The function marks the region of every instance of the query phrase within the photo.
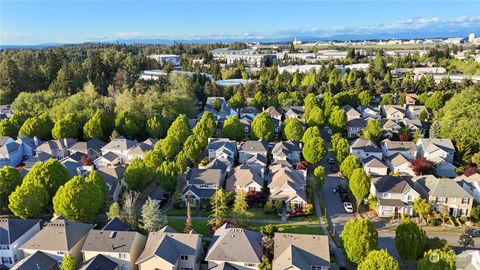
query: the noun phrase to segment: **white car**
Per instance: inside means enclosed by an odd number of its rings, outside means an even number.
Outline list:
[[[344,202],[343,205],[344,209],[346,213],[353,213],[353,207],[351,203],[349,202]]]
[[[336,161],[332,158],[328,158],[328,160],[327,160],[329,164],[334,164],[335,162]]]
[[[331,129],[328,129],[327,133],[330,135],[334,134],[333,133]]]

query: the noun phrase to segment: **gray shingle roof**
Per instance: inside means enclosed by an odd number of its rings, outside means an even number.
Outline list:
[[[137,142],[129,140],[121,136],[116,138],[104,146],[101,150],[104,151],[126,151],[131,148],[135,146],[137,143]]]
[[[77,142],[76,141],[75,139],[68,138],[63,139],[53,140],[47,141],[37,147],[37,151],[41,151],[50,152],[53,150],[60,149],[67,149]]]
[[[249,230],[238,228],[228,228],[224,225],[216,230],[211,242],[209,249],[205,258],[206,261],[254,263],[260,263],[262,255],[262,237],[260,233],[254,232]]]
[[[67,252],[83,237],[95,226],[89,224],[79,223],[66,220],[62,217],[60,217],[48,223],[40,232],[35,235],[22,246],[21,249],[45,250],[62,251]]]
[[[34,269],[43,270],[55,270],[59,269],[59,267],[57,261],[44,253],[40,251],[38,251],[33,254],[24,258],[11,268],[11,270],[30,270]]]
[[[219,169],[202,169],[192,168],[187,172],[186,176],[186,180],[187,180],[189,184],[199,184],[197,185],[206,184],[215,184],[220,185],[222,175],[222,171]]]
[[[432,196],[437,197],[444,197],[465,198],[474,198],[470,194],[461,187],[455,180],[442,178],[437,178],[432,175],[424,175],[426,176],[421,176],[414,178],[414,181],[427,193]]]
[[[117,270],[119,265],[115,262],[109,259],[101,254],[98,255],[85,262],[82,265],[79,269],[80,270]]]
[[[181,254],[185,255],[194,256],[196,252],[197,245],[201,242],[201,237],[197,234],[176,233],[166,232],[162,232],[151,232],[148,236],[145,248],[137,261],[138,264],[153,256],[159,257],[173,265],[179,260]]]
[[[273,269],[287,269],[293,266],[297,269],[311,269],[312,266],[323,266],[327,267],[330,266],[330,256],[328,238],[327,236],[319,235],[295,234],[275,233],[274,240],[274,258],[272,264]]]
[[[405,151],[416,152],[417,150],[416,144],[414,142],[408,141],[392,141],[388,139],[386,139],[381,142],[387,147],[388,150],[393,151]]]
[[[88,235],[82,248],[82,251],[108,252],[119,253],[130,253],[137,239],[145,238],[146,237],[134,231],[118,231],[96,230],[91,230]]]
[[[363,165],[371,168],[388,168],[388,166],[380,160],[374,156],[369,156],[369,157],[362,160]]]
[[[100,152],[101,149],[106,145],[105,142],[95,138],[85,142],[80,142],[74,143],[70,148],[69,146],[69,150],[74,152],[79,151],[85,152],[86,151],[90,149],[92,149],[96,151],[96,152]]]
[[[102,229],[102,230],[113,231],[133,231],[129,226],[124,223],[118,218],[115,217],[106,224],[105,225]]]
[[[300,147],[298,143],[293,141],[281,141],[274,145],[272,152],[273,155],[282,156],[286,156],[290,153],[296,151],[298,152],[301,151]]]
[[[455,149],[451,140],[449,139],[428,139],[422,138],[419,140],[423,143],[425,151],[426,152],[430,152],[437,147],[444,150],[445,151],[455,151]]]
[[[230,191],[235,190],[235,186],[245,186],[250,183],[254,182],[263,187],[263,184],[264,180],[262,179],[260,170],[254,169],[244,166],[240,166],[236,168],[235,168],[232,174],[227,178],[226,185],[226,190]]]
[[[228,149],[232,152],[236,152],[236,147],[237,149],[236,142],[234,141],[229,139],[223,138],[209,138],[209,142],[207,147],[209,150],[212,149],[218,149],[222,147],[224,147]]]
[[[372,182],[377,192],[384,193],[386,192],[391,193],[403,193],[407,191],[408,190],[413,189],[413,184],[411,180],[411,177],[403,176],[392,176],[389,175],[380,177],[374,178],[372,178]]]
[[[376,144],[371,141],[367,139],[359,138],[352,143],[351,148],[354,149],[363,149],[363,151],[368,152],[377,152],[379,153],[383,151],[376,145]]]
[[[263,140],[260,140],[256,141],[246,141],[241,144],[240,143],[239,150],[240,151],[252,153],[257,153],[259,152],[264,153],[268,153],[268,151],[269,147],[267,142]]]
[[[42,220],[38,219],[28,219],[6,218],[0,218],[0,245],[9,245],[13,243],[17,240],[29,230],[34,226],[38,224]]]

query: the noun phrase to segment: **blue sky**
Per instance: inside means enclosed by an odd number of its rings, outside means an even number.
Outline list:
[[[0,45],[11,44],[27,45],[52,42],[65,43],[140,38],[174,39],[249,38],[276,38],[298,36],[327,37],[342,34],[364,34],[412,32],[417,33],[443,33],[451,31],[466,33],[472,30],[480,30],[480,1],[452,1],[448,2],[434,1],[315,1],[177,1],[101,1],[36,1],[0,0]]]

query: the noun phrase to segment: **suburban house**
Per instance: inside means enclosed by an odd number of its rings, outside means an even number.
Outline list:
[[[420,197],[420,193],[415,190],[411,177],[399,176],[392,176],[388,175],[376,178],[372,178],[372,184],[370,188],[370,195],[377,197],[377,212],[378,216],[390,218],[395,215],[396,216],[403,214],[409,216],[413,215],[413,201]]]
[[[415,143],[414,142],[406,141],[392,141],[388,139],[386,139],[381,142],[381,146],[383,154],[386,158],[398,153],[402,154],[406,159],[412,160],[416,158],[417,154],[417,147]]]
[[[1,167],[10,166],[14,167],[16,166],[22,162],[24,156],[21,145],[15,141],[10,137],[1,137],[0,140],[0,169]]]
[[[30,158],[36,154],[35,149],[36,151],[37,146],[41,144],[41,141],[36,137],[32,138],[26,137],[20,137],[22,138],[17,138],[16,142],[21,145],[22,149],[23,156],[23,160]]]
[[[218,102],[220,104],[220,108],[222,108],[227,105],[226,99],[224,97],[218,96],[220,97],[207,97],[207,99],[205,105],[206,106],[214,108],[213,107],[215,106],[215,102]]]
[[[383,109],[383,113],[387,119],[396,120],[401,120],[405,118],[406,114],[405,108],[401,106],[397,105],[384,105],[382,109]]]
[[[101,148],[102,156],[104,156],[108,153],[112,153],[118,156],[119,160],[122,164],[126,163],[128,160],[128,152],[129,150],[137,145],[137,143],[138,142],[129,140],[122,136],[119,136],[111,141],[103,147]]]
[[[386,163],[391,171],[394,173],[397,173],[402,176],[413,176],[415,175],[411,167],[410,161],[404,157],[401,153],[396,153],[386,159]]]
[[[185,176],[186,180],[186,188],[184,191],[182,198],[185,203],[191,206],[198,206],[202,201],[210,199],[219,187],[221,187],[223,182],[224,176],[223,172],[219,169],[204,169],[188,168]]]
[[[113,152],[107,152],[95,160],[93,162],[96,168],[98,168],[113,167],[118,166],[124,163],[121,158],[120,156]]]
[[[40,224],[41,220],[37,219],[28,219],[6,218],[0,218],[0,251],[1,265],[4,265],[10,268],[20,260],[24,258],[24,253],[18,248],[40,231]]]
[[[250,107],[246,106],[248,107],[244,107],[239,110],[240,116],[240,118],[248,117],[252,119],[254,119],[259,113],[260,115],[260,110],[254,107]]]
[[[106,224],[102,228],[102,230],[107,231],[133,231],[129,226],[122,222],[119,218],[116,217],[112,219]]]
[[[143,159],[145,153],[150,150],[153,150],[155,145],[157,141],[156,139],[149,138],[133,147],[128,150],[127,155],[127,162],[131,162],[133,159],[138,158]]]
[[[442,177],[456,177],[455,167],[453,164],[455,149],[451,140],[449,139],[432,139],[420,138],[417,142],[418,155],[422,156],[431,161],[435,163],[435,175]]]
[[[246,141],[240,144],[239,147],[238,151],[239,155],[239,163],[245,164],[253,157],[257,155],[263,156],[265,160],[266,159],[269,152],[269,147],[268,142],[267,142],[263,140],[260,140],[256,141]]]
[[[61,159],[69,155],[69,150],[67,150],[77,142],[75,139],[65,138],[63,139],[53,140],[47,141],[38,146],[36,149],[37,154],[40,153],[46,153],[53,157],[58,158],[56,159]]]
[[[36,252],[32,254],[27,256],[12,267],[11,270],[30,270],[34,269],[49,270],[58,270],[60,269],[58,261],[49,256],[43,252],[39,251],[36,251]]]
[[[474,197],[462,188],[459,183],[450,179],[442,178],[438,178],[432,175],[426,175],[413,178],[416,188],[425,199],[438,211],[440,211],[442,207],[448,208],[449,215],[454,217],[461,216],[470,216]]]
[[[38,251],[41,251],[55,260],[60,263],[63,259],[63,256],[68,253],[78,262],[82,261],[81,249],[86,239],[89,232],[94,226],[94,225],[69,221],[60,216],[50,222],[41,230],[20,247],[26,255],[31,255]]]
[[[371,119],[373,120],[377,120],[381,118],[381,116],[380,109],[377,107],[369,105],[365,106],[358,106],[357,109],[361,114],[361,118],[362,118],[367,121]]]
[[[149,232],[145,247],[145,248],[136,262],[139,267],[139,270],[149,270],[168,269],[177,270],[186,269],[199,270],[202,252],[202,240],[200,235],[193,233],[182,233],[174,232],[170,229],[166,230],[163,229],[157,232]]]
[[[222,109],[216,114],[216,118],[217,120],[222,119],[220,118],[227,119],[228,117],[237,116],[238,116],[238,112],[232,107],[227,105],[227,106],[222,107]]]
[[[106,145],[103,141],[100,140],[95,138],[85,142],[77,142],[75,143],[70,147],[68,149],[71,155],[78,152],[86,155],[90,157],[91,161],[96,159],[102,155],[101,149]]]
[[[323,235],[296,234],[286,233],[275,233],[274,238],[274,255],[272,263],[272,270],[283,270],[287,269],[298,270],[302,269],[313,270],[327,270],[331,269],[329,242],[328,237]]]
[[[51,155],[41,152],[43,153],[38,153],[34,156],[24,161],[25,167],[27,169],[31,169],[36,163],[41,162],[46,162],[48,159],[53,158]]]
[[[123,231],[105,230],[92,230],[89,232],[81,251],[83,255],[83,260],[87,261],[92,259],[99,255],[103,255],[110,260],[118,264],[120,270],[134,270],[138,269],[136,262],[143,250],[147,239],[144,235],[134,231]]]
[[[479,172],[469,176],[463,175],[457,176],[454,180],[460,184],[470,195],[472,195],[477,202],[480,202],[480,176]]]
[[[405,104],[408,105],[415,105],[418,101],[418,95],[413,93],[408,93],[407,95],[406,93],[405,100]]]
[[[220,169],[225,177],[232,169],[233,164],[230,160],[221,158],[215,158],[203,167],[199,165],[199,168],[202,169]]]
[[[251,129],[251,124],[253,120],[253,119],[248,116],[245,116],[239,119],[239,120],[242,125],[243,125],[245,137],[248,137],[250,135]]]
[[[343,105],[345,106],[340,107],[340,109],[344,110],[346,114],[347,118],[347,122],[348,121],[355,119],[362,119],[362,114],[354,108],[352,106],[348,105]]]
[[[226,183],[226,190],[230,192],[234,192],[239,190],[243,190],[246,192],[261,192],[264,186],[264,174],[260,170],[251,168],[246,166],[239,166],[234,169],[231,175],[227,178]]]
[[[99,269],[106,270],[120,270],[123,268],[120,268],[118,264],[105,256],[101,254],[98,255],[84,262],[80,265],[78,269],[81,270],[101,270]]]
[[[299,143],[292,141],[282,141],[277,143],[276,143],[272,150],[272,153],[273,161],[280,161],[278,160],[287,161],[293,165],[301,161],[301,146]]]
[[[86,156],[82,153],[78,152],[73,154],[72,154],[60,160],[59,162],[67,169],[71,176],[84,176],[84,175],[86,171],[84,168],[84,164],[81,157]]]
[[[383,176],[388,174],[388,166],[381,160],[372,155],[372,156],[369,157],[362,160],[363,167],[364,171],[372,176]]]
[[[427,116],[428,116],[428,112],[425,106],[421,105],[412,105],[407,107],[406,114],[407,118],[411,120],[418,119],[420,115],[422,112],[423,111],[427,112]]]
[[[358,158],[360,160],[362,160],[371,156],[375,156],[378,160],[382,160],[383,156],[382,150],[374,143],[371,141],[367,139],[359,138],[354,141],[350,147],[350,153],[354,156]]]
[[[274,201],[280,201],[289,211],[294,204],[296,208],[302,208],[307,203],[306,186],[307,186],[306,171],[302,170],[295,170],[289,167],[278,164],[270,168],[269,182],[268,186],[270,189],[270,193],[269,200]]]
[[[397,132],[402,128],[396,120],[386,119],[380,119],[380,124],[382,127],[382,134],[383,136],[388,138],[392,138],[395,133],[399,133]]]
[[[229,224],[225,224],[216,230],[213,236],[207,253],[205,259],[208,263],[208,269],[240,269],[244,270],[249,269],[255,270],[260,263],[263,253],[262,240],[262,236],[260,233],[241,228],[232,228]]]
[[[125,168],[124,166],[116,166],[114,167],[103,167],[96,170],[96,172],[100,175],[101,175],[107,186],[109,198],[114,201],[117,201],[120,193],[121,187],[122,186],[124,182],[124,178]]]
[[[273,106],[270,106],[263,111],[266,112],[274,119],[276,119],[280,121],[282,120],[283,112],[281,109],[278,109]]]
[[[354,119],[348,120],[346,124],[347,128],[347,135],[349,138],[356,137],[360,137],[365,126],[366,125],[365,120],[364,120],[361,118],[358,118]]]
[[[207,148],[208,152],[208,160],[210,161],[216,158],[220,158],[227,159],[233,164],[235,160],[237,153],[237,146],[235,141],[229,139],[223,138],[209,138],[208,140],[208,144]]]
[[[415,132],[422,132],[420,133],[425,134],[427,129],[427,123],[416,119],[411,120],[407,118],[406,118],[402,120],[403,124],[407,129],[410,134],[412,134]]]
[[[291,106],[286,110],[285,114],[285,118],[295,118],[299,119],[303,118],[304,114],[304,106]]]

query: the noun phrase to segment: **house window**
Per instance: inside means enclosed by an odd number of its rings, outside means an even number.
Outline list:
[[[66,253],[64,252],[59,251],[58,253],[57,251],[57,255],[62,255],[62,256]]]
[[[129,270],[130,269],[129,266],[125,265],[121,265],[120,268],[120,270]]]
[[[454,198],[451,198],[451,202],[456,202],[456,198],[452,197]]]
[[[126,259],[127,256],[126,255],[128,254],[124,253],[119,253],[119,258],[122,259]]]
[[[436,198],[435,202],[438,203],[445,203],[447,202],[447,198],[445,197],[436,197]]]
[[[201,187],[199,188],[208,188],[208,185],[203,184],[199,186]]]
[[[413,197],[412,199],[412,195],[407,195],[407,201],[412,201]]]
[[[469,203],[469,199],[467,198],[462,198],[462,204],[468,204]]]
[[[2,257],[2,264],[12,264],[12,258],[10,257]]]
[[[252,263],[245,263],[244,265],[247,267],[253,267],[257,265],[253,263]]]
[[[9,250],[9,245],[0,245],[0,250]]]
[[[180,259],[183,260],[188,260],[188,255],[181,255]]]
[[[463,216],[467,216],[468,212],[469,211],[465,208],[461,208],[460,211],[460,215]]]
[[[255,191],[256,190],[255,187],[248,187],[248,191]]]
[[[312,265],[311,268],[311,270],[322,270],[322,267],[320,266]]]

